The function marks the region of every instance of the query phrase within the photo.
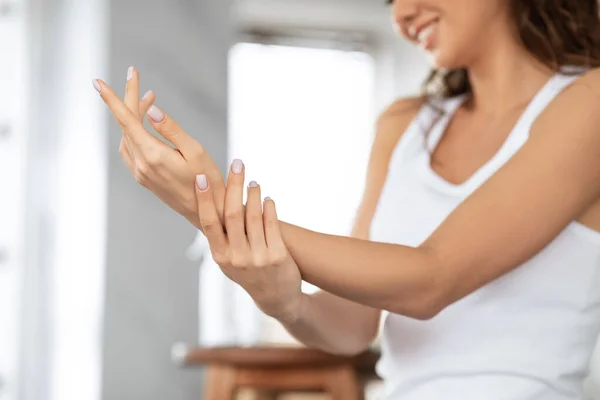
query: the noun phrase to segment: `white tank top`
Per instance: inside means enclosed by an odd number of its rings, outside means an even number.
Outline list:
[[[377,367],[379,375],[384,379],[384,400],[582,400],[582,385],[600,328],[600,234],[577,222],[573,222],[536,256],[516,269],[452,305],[430,321],[419,321],[395,314],[386,314],[382,338],[382,357]],[[424,130],[429,128],[434,118],[431,107],[424,106],[401,138],[390,161],[389,172],[371,228],[371,240],[413,246],[421,244],[459,204],[508,161],[527,140],[533,122],[560,91],[572,82],[577,76],[555,75],[540,91],[529,105],[499,151],[466,182],[458,185],[448,183],[430,168],[430,153],[442,136],[453,114],[466,97],[448,99],[440,105],[446,111],[427,137]]]

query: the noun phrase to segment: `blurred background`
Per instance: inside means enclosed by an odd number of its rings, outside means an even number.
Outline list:
[[[348,234],[362,191],[367,160],[377,114],[394,99],[417,93],[429,67],[423,54],[395,34],[383,0],[0,0],[0,400],[201,399],[205,382],[201,368],[178,368],[177,363],[190,345],[295,345],[278,325],[260,314],[250,300],[209,269],[205,245],[193,227],[137,184],[117,153],[121,132],[92,87],[91,78],[102,78],[123,95],[127,69],[131,64],[140,70],[142,93],[152,88],[157,96],[156,102],[203,144],[225,172],[232,158],[242,158],[247,166],[247,177],[262,184],[264,194],[277,199],[280,218],[314,230],[337,234]]]

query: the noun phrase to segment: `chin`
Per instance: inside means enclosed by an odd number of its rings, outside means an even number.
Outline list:
[[[425,53],[433,68],[439,69],[450,70],[465,67],[462,63],[458,62],[458,57],[454,54],[450,52],[447,52],[442,49],[434,49],[433,51]]]

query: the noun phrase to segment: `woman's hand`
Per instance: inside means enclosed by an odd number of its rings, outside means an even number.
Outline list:
[[[287,250],[281,236],[274,202],[267,197],[262,205],[260,186],[254,182],[249,183],[246,207],[243,203],[244,179],[245,173],[243,163],[238,159],[232,163],[227,184],[224,214],[225,232],[215,205],[211,186],[205,175],[198,175],[196,185],[198,212],[204,232],[208,239],[214,260],[228,277],[246,290],[265,314],[287,323],[294,322],[299,316],[304,296],[301,291],[301,277],[299,269]]]
[[[192,224],[201,229],[193,183],[197,174],[203,174],[209,178],[218,215],[222,216],[225,187],[221,172],[204,147],[179,127],[177,123],[157,107],[151,104],[154,94],[139,100],[139,73],[133,68],[128,75],[125,102],[121,100],[107,84],[100,80],[93,80],[94,86],[110,109],[113,115],[123,132],[123,139],[120,146],[120,153],[128,167],[139,183],[151,191],[171,208],[189,220]],[[153,128],[175,147],[175,150],[151,134],[144,128],[141,119],[147,106],[148,119]]]

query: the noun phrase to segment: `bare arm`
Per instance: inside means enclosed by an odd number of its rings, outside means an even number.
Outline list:
[[[313,295],[303,297],[300,316],[296,321],[288,323],[281,321],[288,332],[305,345],[318,348],[331,353],[352,355],[364,351],[376,337],[378,331],[381,311],[337,296],[325,291],[320,291]],[[369,236],[369,230],[388,171],[389,160],[399,138],[405,130],[416,113],[420,104],[420,99],[398,100],[382,114],[377,123],[377,131],[370,157],[365,192],[355,222],[352,237],[367,240]],[[367,264],[362,268],[369,268]]]
[[[430,318],[449,305],[515,268],[535,255],[551,241],[571,222],[584,212],[600,195],[600,71],[594,70],[567,89],[548,108],[533,126],[530,139],[512,159],[448,217],[423,245],[418,248],[371,242],[316,233],[287,224],[281,226],[285,243],[301,271],[304,279],[334,294],[362,304],[422,319]]]
[[[359,239],[320,234],[272,219],[267,222],[283,235],[285,251],[291,253],[305,280],[337,296],[376,309],[383,309],[415,318],[430,318],[449,305],[515,268],[535,255],[549,243],[571,222],[579,217],[600,195],[600,70],[596,69],[588,73],[558,97],[539,118],[532,128],[531,137],[513,158],[449,216],[424,244],[416,248],[398,245],[371,242]],[[204,173],[216,191],[224,192],[223,181],[201,147],[178,128],[171,137],[187,139],[175,144],[182,156],[150,135],[139,121],[104,83],[97,81],[101,94],[135,148],[142,156],[135,169],[137,179],[182,215],[201,215],[190,220],[222,239],[221,251],[230,249],[223,238],[219,196],[205,198],[215,202],[213,214],[203,217],[194,204],[193,174]],[[243,212],[225,215],[225,223],[238,226],[237,233],[244,232]],[[166,117],[163,122],[153,124],[160,133],[164,132]],[[275,260],[265,265],[275,268],[280,264]],[[175,178],[165,179],[169,172]]]

